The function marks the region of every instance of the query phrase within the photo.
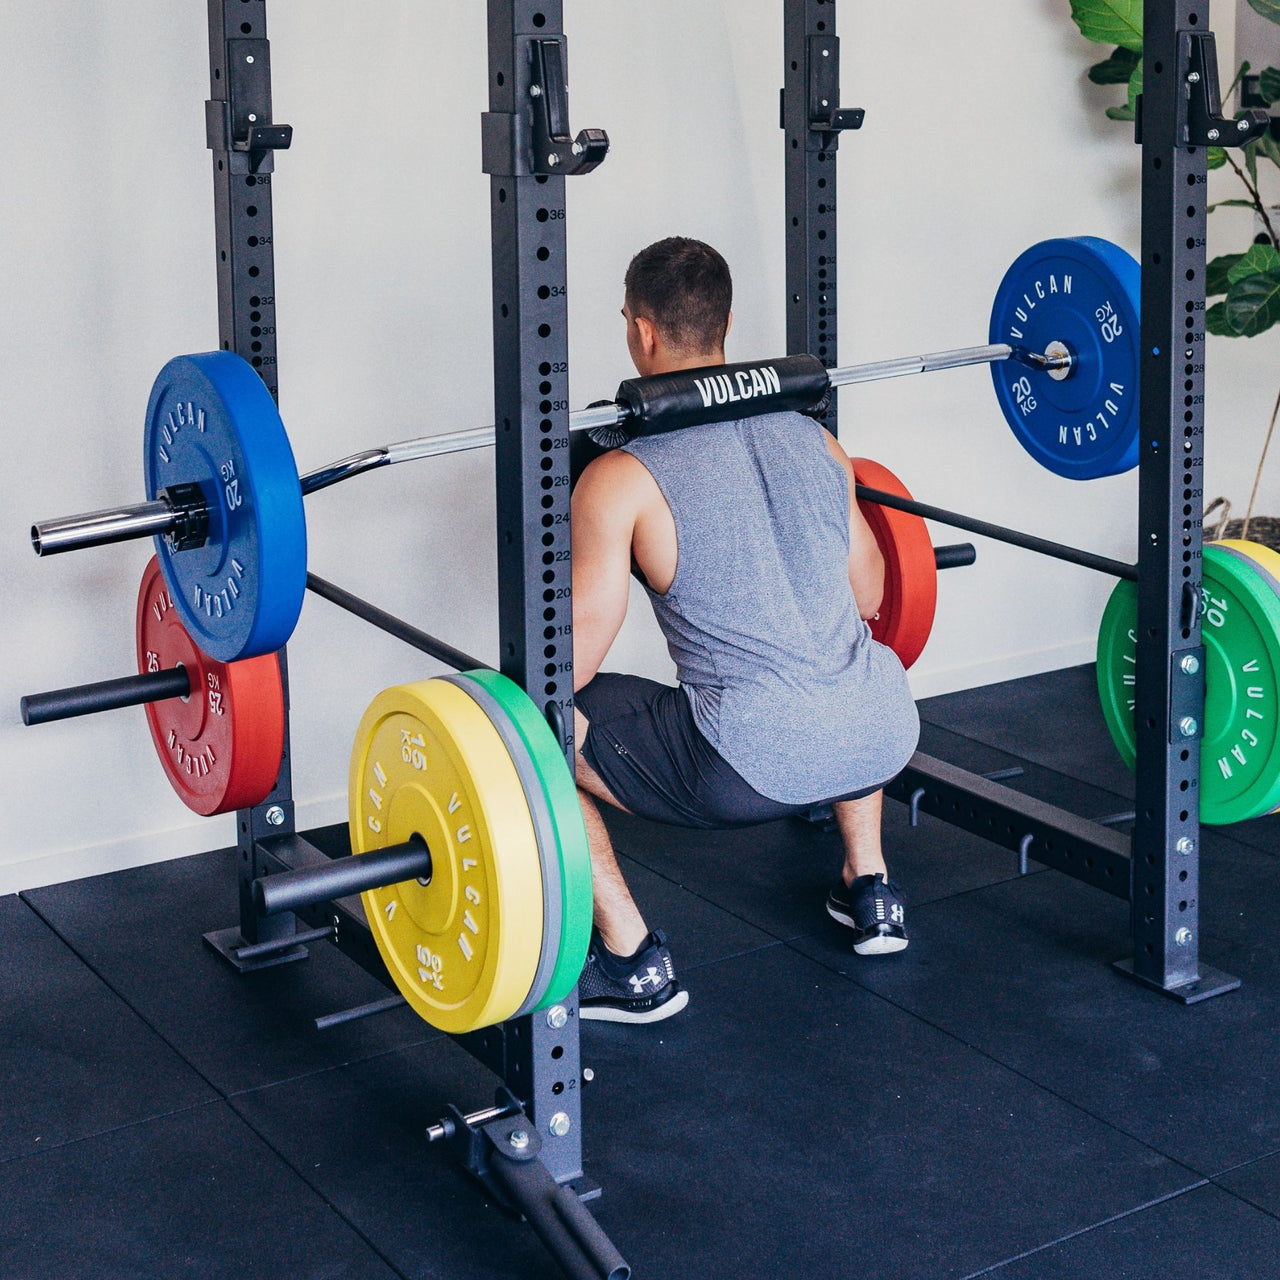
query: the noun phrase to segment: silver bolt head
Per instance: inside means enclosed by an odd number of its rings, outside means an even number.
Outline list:
[[[555,1005],[548,1010],[546,1016],[546,1020],[549,1027],[556,1030],[563,1028],[566,1024],[568,1020],[568,1013],[564,1006],[560,1005]]]
[[[1175,846],[1177,853],[1184,855],[1189,855],[1195,851],[1195,843],[1190,837],[1184,836],[1178,839]]]
[[[595,1073],[593,1069],[589,1067],[584,1067],[582,1071],[582,1078],[584,1083],[591,1083],[595,1077]]]
[[[1240,119],[1237,123],[1237,128],[1239,132],[1248,132],[1251,126],[1249,119]]]
[[[1218,129],[1210,129],[1207,135],[1210,141],[1217,141],[1221,135]]]
[[[530,1140],[530,1135],[525,1130],[514,1130],[509,1136],[509,1142],[512,1148],[518,1150],[524,1150],[529,1146]]]
[[[1195,718],[1187,716],[1182,718],[1179,724],[1179,728],[1182,736],[1187,738],[1194,737],[1198,731],[1199,726]]]
[[[1188,654],[1183,657],[1180,665],[1183,672],[1189,675],[1195,675],[1200,669],[1200,664],[1198,658],[1194,655]]]
[[[254,56],[248,54],[245,59],[247,64],[254,64],[255,60]]]
[[[540,85],[536,84],[532,84],[529,90],[530,96],[535,98],[541,96],[542,91]]]
[[[1187,78],[1189,83],[1198,83],[1201,78],[1199,72],[1193,71],[1189,73]]]
[[[1177,945],[1185,947],[1190,944],[1193,935],[1190,929],[1184,926],[1178,929],[1175,935],[1175,941]]]
[[[551,1134],[557,1137],[565,1137],[571,1129],[571,1122],[569,1116],[563,1112],[558,1112],[550,1119],[548,1127]]]
[[[553,152],[548,154],[547,159],[547,164],[551,167],[556,167],[559,163],[559,156]]]
[[[276,826],[280,826],[284,824],[285,818],[285,813],[282,807],[278,805],[273,805],[267,809],[264,815],[265,820],[269,825]]]

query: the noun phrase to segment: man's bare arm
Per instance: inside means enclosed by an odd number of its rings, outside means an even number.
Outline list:
[[[635,467],[645,476],[644,468],[628,455],[615,451],[592,462],[582,473],[572,496],[572,560],[574,675],[575,692],[595,677],[625,618],[629,596],[632,543],[638,506]]]
[[[840,444],[829,432],[824,432],[828,449],[847,472],[849,491],[850,547],[848,565],[848,576],[860,614],[865,620],[873,617],[878,611],[883,600],[884,582],[884,560],[870,528],[857,505],[855,493],[855,478],[852,463]]]

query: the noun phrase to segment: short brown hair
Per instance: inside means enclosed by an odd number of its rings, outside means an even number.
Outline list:
[[[625,274],[625,295],[630,311],[651,321],[669,345],[682,353],[697,354],[722,350],[732,302],[732,277],[726,261],[714,248],[700,241],[684,237],[669,237],[648,246],[633,257]]]

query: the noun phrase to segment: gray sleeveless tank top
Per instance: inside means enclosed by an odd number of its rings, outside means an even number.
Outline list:
[[[893,651],[873,640],[858,612],[848,579],[849,530],[847,474],[826,449],[823,427],[811,419],[789,411],[639,438],[625,446],[652,474],[673,513],[678,541],[677,575],[665,596],[647,591],[699,728],[724,759],[760,794],[788,805],[818,802],[887,782],[906,764],[918,741],[919,721],[902,666]]]

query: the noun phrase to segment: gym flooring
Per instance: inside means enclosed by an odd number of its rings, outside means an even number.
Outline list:
[[[1035,864],[1020,878],[1015,856],[925,816],[913,831],[903,805],[886,805],[886,854],[908,897],[912,944],[903,956],[861,960],[822,907],[840,858],[837,837],[798,820],[724,833],[683,832],[617,816],[610,823],[643,911],[668,932],[690,1007],[668,1024],[584,1026],[586,1169],[606,1190],[592,1208],[640,1280],[811,1275],[1028,1280],[1280,1276],[1280,817],[1203,832],[1201,958],[1243,979],[1241,990],[1186,1008],[1110,969],[1127,951],[1127,904]],[[202,944],[200,933],[235,922],[234,851],[217,852],[0,898],[0,1276],[20,1278],[392,1278],[552,1280],[560,1274],[529,1228],[497,1211],[447,1152],[422,1140],[449,1102],[468,1110],[489,1104],[495,1081],[470,1055],[402,1009],[318,1033],[313,1018],[385,996],[385,990],[333,949],[316,945],[309,960],[240,978]],[[923,701],[921,750],[976,771],[1023,767],[1007,784],[1094,818],[1128,808],[1133,786],[1102,725],[1089,666]]]

